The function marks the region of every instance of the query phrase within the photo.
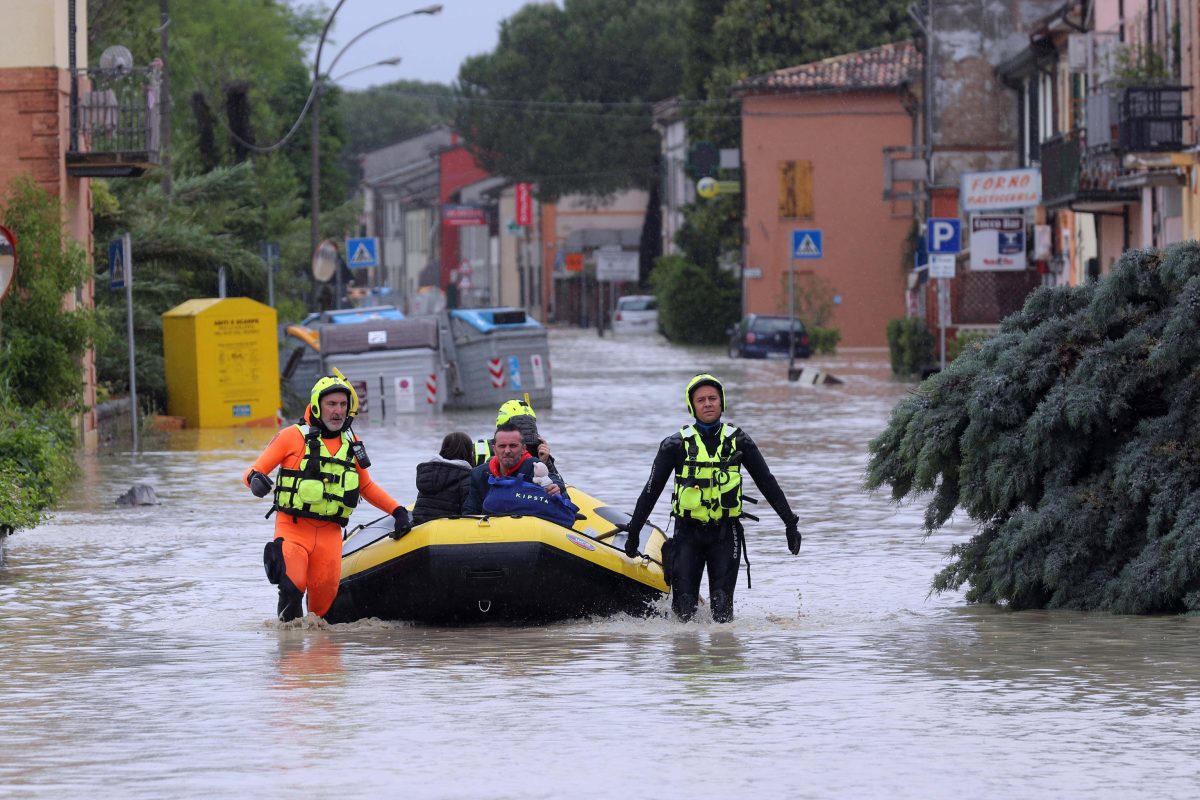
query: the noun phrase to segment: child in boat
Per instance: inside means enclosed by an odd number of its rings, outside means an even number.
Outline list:
[[[460,514],[469,489],[473,444],[470,436],[463,432],[452,432],[444,437],[439,454],[429,461],[417,465],[416,472],[416,484],[418,492],[412,515],[414,526],[430,520]]]

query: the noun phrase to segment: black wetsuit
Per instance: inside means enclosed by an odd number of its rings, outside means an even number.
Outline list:
[[[705,523],[675,517],[674,554],[672,581],[672,607],[677,616],[686,621],[693,616],[698,601],[701,578],[706,568],[708,572],[709,596],[714,622],[729,622],[733,616],[733,597],[739,570],[741,555],[739,543],[740,522],[734,518]],[[653,463],[649,478],[639,498],[628,526],[631,533],[639,535],[667,481],[676,475],[686,458],[682,435],[678,432],[663,440]],[[735,453],[742,453],[741,464],[767,501],[786,525],[798,520],[757,446],[745,432],[739,429],[735,436]],[[708,452],[716,452],[720,438],[720,423],[707,434],[697,422],[696,427]]]

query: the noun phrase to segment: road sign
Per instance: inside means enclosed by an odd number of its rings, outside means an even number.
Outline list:
[[[15,237],[6,227],[0,225],[0,301],[4,298],[14,279],[16,266]]]
[[[955,270],[956,256],[952,254],[931,254],[929,261],[929,278],[955,278]]]
[[[346,238],[346,251],[348,255],[348,267],[352,269],[358,269],[378,266],[379,241],[377,237],[365,237],[361,238]]]
[[[532,184],[525,182],[518,182],[515,186],[514,192],[515,196],[516,216],[516,224],[522,226],[529,226],[533,224],[532,199]]]
[[[602,248],[596,251],[596,280],[601,281],[639,281],[639,255],[637,251],[626,251],[619,249],[609,250]]]
[[[792,230],[791,259],[821,259],[823,255],[822,229],[818,229]]]
[[[280,244],[277,242],[259,242],[260,257],[272,271],[278,272],[280,260]]]
[[[110,288],[114,290],[124,288],[127,276],[123,239],[115,239],[108,242],[108,256],[110,279]]]
[[[927,251],[931,254],[956,254],[961,252],[961,221],[957,218],[931,218],[927,220],[926,237]]]

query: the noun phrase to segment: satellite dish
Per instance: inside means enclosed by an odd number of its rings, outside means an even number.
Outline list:
[[[129,49],[120,45],[113,45],[104,50],[100,57],[99,64],[100,69],[107,72],[124,73],[130,71],[133,66],[133,58]]]
[[[337,245],[333,241],[326,239],[319,244],[314,252],[312,259],[312,272],[314,279],[320,282],[327,282],[335,276],[338,266],[339,258]]]

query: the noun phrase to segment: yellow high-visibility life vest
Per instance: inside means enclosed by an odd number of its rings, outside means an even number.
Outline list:
[[[740,459],[735,458],[736,448],[735,436],[739,431],[734,425],[722,424],[716,453],[709,453],[695,425],[688,425],[680,430],[685,450],[685,460],[676,470],[671,512],[677,517],[703,523],[742,516],[742,504]]]
[[[275,510],[290,515],[335,522],[344,527],[359,499],[359,478],[351,448],[355,436],[347,430],[340,433],[340,447],[336,453],[330,454],[316,426],[297,425],[305,439],[306,452],[296,469],[280,468],[277,475],[274,498]]]

